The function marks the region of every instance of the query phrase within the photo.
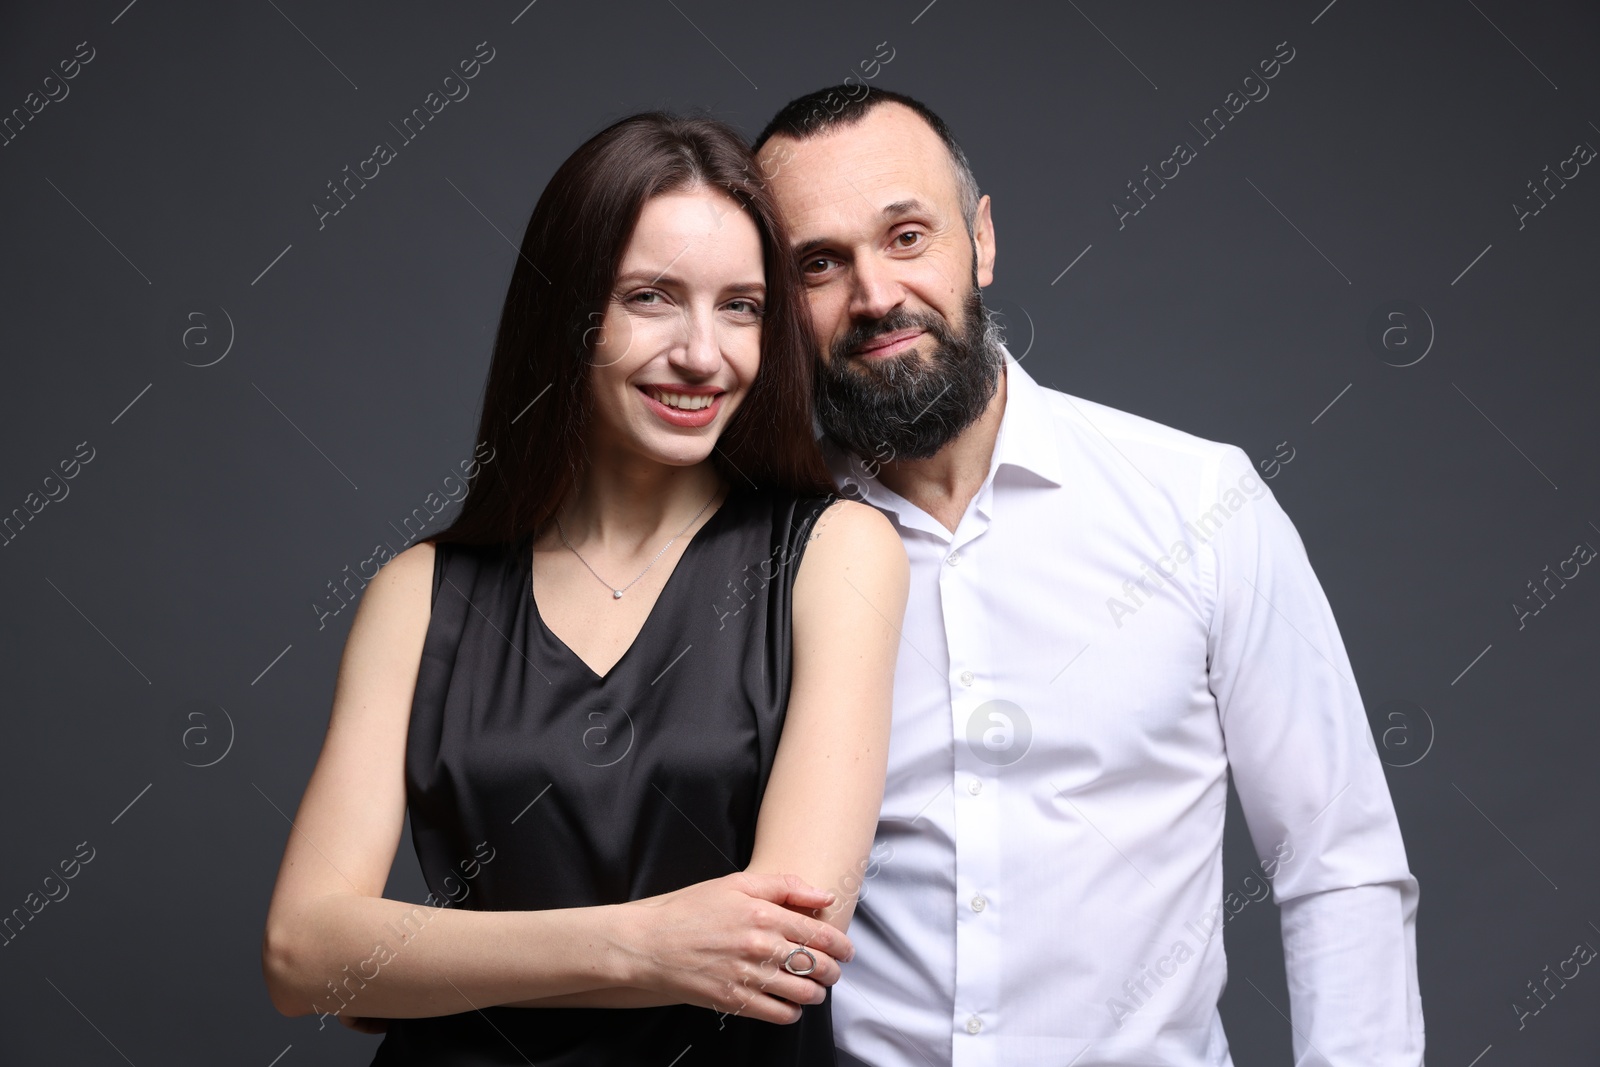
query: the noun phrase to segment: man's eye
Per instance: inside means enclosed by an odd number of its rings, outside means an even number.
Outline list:
[[[916,231],[904,231],[894,237],[894,241],[902,248],[907,248],[912,247],[921,239],[921,234]]]
[[[801,262],[801,269],[802,273],[821,273],[826,270],[827,266],[832,261],[825,257],[814,257]]]

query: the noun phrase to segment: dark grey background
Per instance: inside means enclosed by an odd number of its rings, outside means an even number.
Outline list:
[[[988,302],[1006,315],[1011,348],[1042,383],[1242,447],[1263,463],[1294,450],[1268,484],[1294,520],[1336,612],[1384,757],[1421,898],[1418,943],[1430,1062],[1438,1066],[1596,1063],[1600,977],[1588,967],[1519,1032],[1512,1002],[1583,940],[1600,948],[1594,659],[1600,628],[1600,575],[1588,566],[1520,630],[1513,603],[1582,541],[1599,547],[1595,243],[1600,177],[1589,165],[1520,229],[1514,204],[1581,141],[1600,147],[1596,8],[1486,0],[1430,3],[1028,4],[959,0],[761,5],[712,0],[463,4],[111,3],[7,6],[0,42],[0,112],[10,113],[85,39],[96,56],[1,152],[4,381],[0,514],[10,514],[84,440],[95,457],[0,553],[6,617],[1,914],[9,914],[84,840],[95,857],[0,954],[0,1059],[8,1063],[365,1063],[377,1039],[274,1012],[259,974],[261,923],[292,815],[319,748],[352,606],[318,626],[314,602],[381,541],[469,455],[494,330],[522,226],[551,170],[588,135],[632,110],[703,106],[753,133],[792,95],[841,80],[886,41],[895,54],[874,83],[920,96],[950,121],[993,201],[1000,259]],[[1289,1064],[1290,1037],[1275,908],[1253,904],[1226,931],[1232,971],[1223,1009],[1238,1065]],[[390,129],[484,40],[496,57],[412,144]],[[1296,56],[1210,145],[1190,130],[1284,40]],[[399,156],[320,232],[312,203],[383,139]],[[1119,230],[1110,203],[1184,139],[1199,156]],[[1368,322],[1390,300],[1410,301],[1406,350],[1369,346]],[[1228,886],[1255,863],[1235,805],[1229,827]],[[424,893],[407,837],[388,894],[418,901]]]

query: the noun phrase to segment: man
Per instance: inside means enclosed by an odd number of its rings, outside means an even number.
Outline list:
[[[913,98],[876,89],[856,98],[825,90],[787,104],[755,143],[791,230],[820,344],[816,413],[840,490],[879,507],[897,524],[912,564],[912,583],[895,682],[895,720],[878,841],[851,934],[858,952],[832,996],[841,1063],[1107,1067],[1114,1064],[1225,1065],[1230,1063],[1217,1005],[1225,980],[1222,922],[1270,884],[1282,918],[1296,1063],[1362,1067],[1421,1064],[1423,1029],[1413,946],[1418,884],[1410,873],[1385,779],[1336,623],[1294,527],[1241,450],[1038,385],[994,336],[980,294],[993,278],[997,242],[989,204],[945,124]],[[1220,854],[1230,769],[1265,876],[1224,886]]]

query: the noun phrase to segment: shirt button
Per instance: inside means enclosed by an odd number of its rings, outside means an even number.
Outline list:
[[[966,1024],[966,1029],[969,1034],[976,1034],[980,1032],[982,1028],[982,1020],[976,1016],[971,1016]]]
[[[967,686],[971,686],[975,680],[975,676],[973,672],[969,671],[963,671],[959,677],[962,685]]]
[[[970,906],[974,912],[982,912],[986,907],[988,902],[982,894],[978,894],[973,897],[970,902]]]
[[[981,780],[975,778],[969,781],[968,788],[969,793],[975,796],[981,793],[983,788],[983,784]]]
[[[952,565],[959,564],[961,558],[960,555],[959,550],[952,550],[946,558],[947,562]]]

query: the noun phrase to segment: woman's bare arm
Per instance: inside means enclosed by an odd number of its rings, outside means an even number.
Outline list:
[[[405,816],[404,754],[411,706],[429,614],[434,547],[419,543],[385,565],[365,589],[345,647],[324,746],[292,824],[263,933],[263,970],[274,1005],[287,1016],[348,1011],[353,1016],[413,1017],[449,1014],[481,1007],[617,987],[643,989],[667,1003],[697,1003],[773,1021],[786,1021],[790,1007],[769,996],[730,998],[728,994],[759,965],[758,945],[806,921],[788,908],[820,906],[824,898],[793,880],[738,875],[738,890],[714,879],[643,903],[537,911],[476,911],[415,905],[382,897]],[[842,937],[830,947],[847,955],[848,943]]]
[[[434,548],[420,543],[388,562],[366,588],[345,647],[323,749],[293,821],[267,919],[263,948],[264,971],[274,1003],[287,1015],[337,1011],[345,1001],[359,1015],[410,1016],[445,1014],[540,991],[563,992],[615,981],[600,913],[485,913],[415,905],[382,897],[405,817],[404,750],[422,645],[428,622]],[[536,956],[545,966],[530,967],[529,944],[550,947]]]
[[[871,850],[883,796],[890,729],[894,675],[909,584],[909,563],[898,533],[884,515],[868,505],[841,499],[818,518],[795,580],[793,603],[793,675],[784,728],[762,804],[749,873],[793,873],[811,885],[835,891],[837,902],[819,915],[841,933],[849,926]]]

